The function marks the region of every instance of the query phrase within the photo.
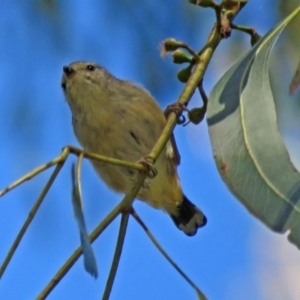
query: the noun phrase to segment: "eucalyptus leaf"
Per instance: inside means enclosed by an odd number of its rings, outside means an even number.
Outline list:
[[[248,209],[252,213],[270,228],[277,232],[283,233],[290,230],[288,239],[300,249],[300,175],[291,162],[290,157],[278,130],[274,101],[269,82],[268,63],[270,52],[277,38],[285,27],[300,11],[300,6],[293,13],[273,29],[229,69],[212,90],[208,103],[207,119],[211,143],[216,164],[222,178],[231,191]]]
[[[80,239],[83,252],[84,261],[84,265],[87,272],[95,278],[99,277],[98,276],[98,271],[96,259],[90,243],[86,227],[83,210],[82,200],[82,196],[80,182],[78,182],[75,173],[75,168],[73,164],[71,172],[72,182],[72,202],[74,210],[75,219],[76,219],[80,234]]]
[[[293,77],[290,85],[289,90],[290,95],[293,95],[298,88],[299,88],[300,84],[300,60],[299,62],[296,69],[295,73]]]

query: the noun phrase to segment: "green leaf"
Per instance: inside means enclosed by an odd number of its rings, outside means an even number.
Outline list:
[[[209,132],[217,167],[223,179],[230,190],[248,209],[252,213],[270,228],[277,232],[284,233],[290,229],[289,240],[300,248],[300,173],[294,168],[278,130],[273,96],[270,87],[268,72],[268,61],[272,47],[285,26],[300,12],[300,6],[294,12],[272,30],[229,69],[212,90],[208,103],[207,121],[209,126]]]
[[[299,62],[294,75],[291,82],[289,89],[289,93],[290,95],[294,94],[297,89],[299,88],[300,84],[300,60]]]
[[[76,178],[76,173],[74,164],[72,167],[71,173],[72,181],[72,202],[74,210],[75,218],[76,219],[80,234],[80,239],[83,252],[84,262],[85,270],[95,278],[99,277],[98,276],[98,271],[96,259],[90,243],[87,231],[84,217],[82,200],[81,185],[79,178]]]

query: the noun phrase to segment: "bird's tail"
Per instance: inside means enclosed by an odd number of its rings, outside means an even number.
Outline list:
[[[171,215],[171,217],[174,222],[179,229],[183,231],[186,235],[191,236],[195,235],[197,233],[197,229],[206,225],[207,221],[207,219],[200,209],[197,208],[193,203],[188,200],[186,196],[183,196],[183,201],[179,207],[178,208],[178,213],[175,217],[175,215]]]

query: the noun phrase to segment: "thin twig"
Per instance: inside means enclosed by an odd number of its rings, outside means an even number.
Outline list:
[[[132,207],[131,214],[138,223],[143,229],[146,233],[155,246],[160,252],[176,270],[188,283],[196,292],[200,300],[207,300],[206,296],[205,296],[197,286],[193,282],[178,266],[170,257],[164,249],[163,249],[142,220],[141,219],[133,208]]]
[[[103,296],[102,300],[108,300],[111,292],[115,277],[120,259],[121,254],[124,242],[129,216],[129,212],[130,211],[126,210],[122,213],[122,217],[121,219],[119,233],[118,237],[114,256],[112,264],[107,282]]]
[[[51,161],[45,164],[40,166],[28,173],[11,184],[2,190],[0,192],[0,197],[1,197],[5,194],[18,186],[24,182],[29,180],[36,176],[47,169],[51,167],[60,163],[62,163],[65,161],[69,154],[69,150],[68,148],[64,148],[61,154],[57,157]]]
[[[77,188],[77,192],[79,196],[81,204],[82,207],[83,205],[82,200],[82,196],[81,179],[81,171],[82,161],[84,157],[84,155],[85,154],[81,153],[78,158],[77,164],[76,165],[75,176],[75,180]]]
[[[188,44],[183,42],[181,46],[181,47],[185,49],[192,55],[196,62],[199,60],[199,56],[198,55]]]
[[[206,112],[207,109],[208,101],[208,98],[205,92],[203,85],[203,80],[201,80],[198,86],[199,92],[201,96],[203,103],[203,110],[204,108]]]
[[[94,153],[85,152],[84,150],[77,148],[73,146],[66,146],[69,148],[70,152],[78,156],[83,153],[85,159],[86,158],[107,163],[114,165],[123,167],[136,170],[142,172],[147,171],[146,167],[139,163],[122,160],[110,157],[104,156]]]
[[[0,190],[0,197],[18,186],[26,181],[31,179],[47,169],[51,167],[60,163],[66,159],[69,153],[74,154],[78,156],[83,154],[85,158],[91,159],[93,160],[105,162],[110,164],[119,166],[140,171],[141,172],[147,171],[146,167],[139,163],[125,161],[113,158],[100,155],[93,153],[89,153],[82,150],[78,148],[71,146],[67,146],[63,148],[62,154],[57,157],[51,161],[47,163],[36,168],[14,182],[2,190]]]
[[[64,161],[63,161],[57,165],[46,185],[37,200],[29,214],[27,219],[26,220],[17,236],[6,257],[0,269],[0,278],[2,277],[13,255],[17,248],[27,229],[34,217],[43,200],[50,188],[58,174],[64,164]]]
[[[221,24],[221,12],[222,8],[221,5],[217,5],[217,3],[214,7],[215,12],[216,16],[217,26],[220,30]]]
[[[86,227],[83,209],[83,204],[81,184],[81,169],[82,161],[84,157],[83,153],[79,155],[77,162],[76,170],[74,170],[74,164],[72,167],[72,202],[74,210],[75,219],[76,219],[80,235],[80,240],[83,251],[84,262],[84,266],[87,272],[92,276],[96,278],[98,277],[98,269],[95,255],[91,246],[88,235]]]
[[[93,243],[98,237],[106,228],[120,213],[126,209],[130,208],[131,204],[133,200],[136,196],[140,188],[146,177],[145,173],[138,175],[136,183],[132,189],[131,192],[126,195],[123,199],[109,214],[97,227],[89,236],[90,243]],[[82,249],[83,248],[79,247],[59,270],[56,274],[47,285],[42,292],[38,295],[37,300],[45,299],[60,281],[67,273],[75,263],[82,254]]]
[[[252,35],[256,33],[256,30],[255,29],[250,27],[244,26],[233,24],[231,24],[231,28],[239,31],[244,32],[252,36]]]

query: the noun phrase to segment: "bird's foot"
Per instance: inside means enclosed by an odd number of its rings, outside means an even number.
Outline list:
[[[149,156],[146,156],[137,162],[139,163],[146,167],[148,173],[148,177],[152,179],[156,177],[157,173],[157,171],[155,167],[153,165],[154,160],[153,157]]]

